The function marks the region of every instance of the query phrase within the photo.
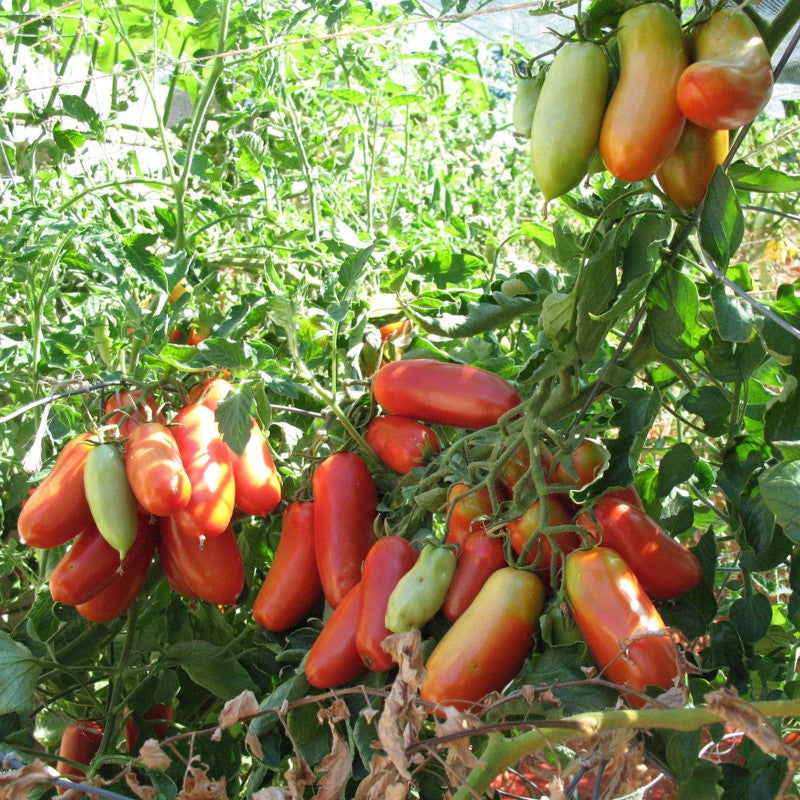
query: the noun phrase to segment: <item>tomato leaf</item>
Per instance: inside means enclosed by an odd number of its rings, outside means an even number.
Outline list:
[[[232,392],[218,404],[215,414],[223,440],[238,455],[242,454],[249,438],[252,425],[252,416],[254,400],[252,392],[246,387],[237,392]]]
[[[741,243],[744,232],[744,219],[742,211],[730,180],[721,167],[718,167],[709,185],[700,218],[699,231],[701,244],[719,268],[724,271]]]
[[[757,642],[767,634],[772,620],[772,607],[768,598],[760,592],[755,592],[749,596],[741,597],[734,601],[729,610],[730,621],[735,625],[743,641],[749,643]]]
[[[723,796],[723,789],[720,783],[722,776],[722,768],[718,765],[702,759],[696,761],[689,777],[679,782],[677,800],[717,800]]]
[[[662,457],[658,471],[657,496],[662,498],[667,496],[672,489],[689,479],[693,474],[698,458],[689,445],[683,442],[678,442]]]
[[[765,502],[783,528],[786,535],[795,543],[800,543],[800,462],[795,461],[776,464],[764,470],[758,480]]]
[[[702,418],[704,431],[710,436],[721,436],[726,431],[731,410],[731,401],[717,386],[701,386],[684,395],[679,404],[686,410]]]
[[[667,731],[662,734],[666,740],[666,754],[667,764],[674,773],[679,783],[687,780],[692,773],[698,760],[702,741],[702,734],[699,729],[694,731],[681,732],[677,731]]]
[[[765,193],[773,193],[800,192],[800,176],[783,173],[773,167],[750,164],[740,160],[731,164],[728,170],[728,175],[737,190]]]
[[[697,316],[700,310],[700,304],[697,286],[689,277],[675,270],[668,270],[661,273],[652,283],[647,294],[647,323],[652,333],[653,342],[658,351],[669,358],[683,358],[695,351],[700,341],[702,332],[697,322]]]
[[[28,648],[12,639],[8,633],[0,630],[0,671],[4,677],[0,684],[0,715],[15,712],[28,712],[34,709],[34,694],[42,668],[32,656]]]
[[[183,669],[192,681],[223,700],[228,700],[246,690],[257,692],[258,688],[252,681],[247,672],[238,660],[226,650],[203,640],[177,642],[165,649],[164,658],[173,661]]]
[[[728,294],[720,283],[712,288],[712,302],[718,330],[723,339],[733,342],[746,342],[753,336],[753,325],[755,318],[753,307],[742,299]]]

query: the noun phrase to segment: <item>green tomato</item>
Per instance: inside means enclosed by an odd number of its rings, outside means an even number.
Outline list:
[[[120,554],[120,559],[124,558],[136,537],[138,524],[137,506],[135,497],[128,482],[124,459],[118,447],[110,443],[102,443],[92,449],[87,457],[84,475],[84,489],[92,516],[102,537]]]
[[[423,548],[418,559],[414,565],[399,581],[389,597],[385,619],[385,625],[391,632],[398,633],[415,628],[420,628],[430,620],[442,606],[456,569],[456,556],[453,549],[433,544],[427,544]]]
[[[512,110],[512,122],[516,132],[525,137],[530,137],[534,114],[544,78],[545,73],[541,71],[534,76],[520,79],[517,85]]]
[[[561,48],[549,68],[536,105],[531,134],[531,164],[534,176],[547,201],[563,194],[578,185],[586,174],[598,142],[606,104],[608,85],[608,64],[602,48],[590,42],[572,42]]]

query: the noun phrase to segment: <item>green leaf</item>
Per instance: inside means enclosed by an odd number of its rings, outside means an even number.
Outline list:
[[[658,470],[657,496],[662,498],[667,496],[672,489],[692,477],[698,458],[688,444],[680,442],[673,446],[662,458]]]
[[[495,292],[479,301],[467,303],[465,314],[457,314],[442,312],[436,315],[426,315],[414,310],[414,317],[425,331],[450,338],[465,338],[506,326],[515,319],[534,312],[540,308],[540,300],[527,297],[510,297],[500,292]]]
[[[753,336],[753,327],[756,316],[752,306],[741,298],[727,294],[724,286],[719,284],[714,286],[711,297],[718,330],[723,339],[733,342],[746,342]]]
[[[730,165],[728,169],[728,175],[737,190],[767,193],[777,193],[800,192],[800,176],[786,174],[768,166],[758,166],[739,160]]]
[[[700,308],[699,296],[695,283],[687,276],[675,270],[666,270],[661,273],[650,286],[647,295],[647,323],[652,335],[654,345],[660,353],[670,358],[684,358],[696,350],[702,334],[697,323],[697,318]]]
[[[252,392],[248,389],[244,388],[237,392],[231,392],[218,404],[215,414],[222,438],[234,453],[241,456],[249,438],[252,425],[252,418],[254,399]]]
[[[599,346],[604,342],[609,329],[615,320],[604,316],[616,294],[617,286],[616,271],[619,260],[619,254],[613,244],[613,237],[609,237],[601,250],[585,261],[581,268],[573,293],[575,297],[576,313],[576,339],[579,355],[584,362],[593,360]]]
[[[14,641],[8,633],[0,630],[0,673],[3,677],[0,681],[0,715],[15,712],[31,712],[34,708],[34,694],[42,668],[32,656],[28,648]]]
[[[688,779],[692,773],[697,763],[702,742],[702,733],[699,729],[695,731],[680,732],[676,731],[667,731],[663,734],[667,740],[666,749],[667,764],[675,774],[679,783]]]
[[[257,688],[244,668],[234,656],[224,649],[202,640],[177,642],[165,649],[164,658],[174,662],[184,670],[192,681],[223,700],[231,699],[246,690],[257,692]]]
[[[367,97],[364,93],[354,89],[333,89],[326,92],[330,96],[340,100],[350,105],[360,105],[367,101]]]
[[[723,435],[727,431],[729,417],[731,412],[731,402],[726,394],[715,386],[704,385],[689,392],[681,398],[680,405],[689,412],[702,418],[704,431],[710,436],[714,437]]]
[[[696,762],[689,778],[679,782],[677,800],[719,800],[723,795],[723,789],[720,783],[722,779],[722,768],[718,765],[701,759]]]
[[[70,129],[63,129],[59,123],[56,123],[53,133],[54,141],[62,150],[70,155],[74,155],[77,150],[83,145],[86,140],[86,135],[76,130]]]
[[[536,244],[544,255],[551,260],[558,261],[558,256],[556,246],[556,240],[552,228],[536,222],[528,221],[520,224],[520,233],[529,238]]]
[[[737,629],[743,641],[749,643],[755,643],[764,637],[769,630],[772,618],[772,607],[768,598],[760,592],[755,592],[749,596],[741,597],[734,601],[729,610],[729,618]]]
[[[742,211],[730,180],[721,167],[717,167],[708,188],[700,219],[699,230],[701,245],[720,269],[725,271],[731,259],[741,243],[744,232],[744,219]]]
[[[62,107],[65,113],[77,120],[86,124],[95,136],[101,137],[103,132],[103,124],[97,112],[79,95],[73,95],[61,94]]]
[[[759,475],[758,482],[765,502],[783,528],[786,535],[795,543],[800,543],[800,462],[782,462],[767,468]]]

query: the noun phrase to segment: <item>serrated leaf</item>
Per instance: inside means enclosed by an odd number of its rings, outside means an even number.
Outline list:
[[[719,800],[723,795],[723,789],[720,783],[722,779],[722,770],[719,765],[700,759],[696,763],[690,776],[686,780],[679,782],[677,800]]]
[[[658,468],[657,497],[666,497],[672,489],[689,479],[693,475],[698,459],[691,447],[687,443],[679,442],[672,447],[662,458]]]
[[[800,192],[800,176],[786,174],[768,166],[758,166],[742,161],[735,161],[728,169],[728,175],[737,189],[744,191],[749,191],[765,193],[777,193]]]
[[[168,647],[164,654],[164,658],[173,661],[187,673],[190,679],[223,700],[228,700],[246,690],[258,692],[258,688],[252,681],[247,672],[238,660],[226,650],[203,640],[196,640],[177,643]]]
[[[0,681],[0,715],[15,712],[29,713],[34,707],[34,694],[42,668],[32,656],[28,648],[12,639],[10,635],[4,631],[0,631],[0,673],[3,677]]]
[[[800,461],[778,463],[767,468],[759,475],[758,482],[765,502],[783,528],[786,535],[795,543],[800,543]]]
[[[219,368],[235,369],[247,364],[248,360],[244,349],[246,345],[230,339],[213,336],[202,341],[198,347],[198,351],[209,365]]]
[[[535,312],[540,306],[539,300],[526,297],[509,297],[500,292],[494,292],[487,301],[468,303],[466,314],[441,313],[435,316],[419,314],[415,310],[414,317],[425,331],[450,338],[464,338],[502,327],[523,315]]]
[[[743,642],[754,643],[766,636],[772,620],[772,607],[768,598],[763,593],[755,592],[749,596],[741,597],[734,601],[729,610],[729,618],[736,627]]]
[[[573,294],[554,292],[544,297],[540,318],[540,323],[544,334],[557,350],[560,346],[560,335],[562,331],[568,335],[568,331],[572,318],[575,300]]]
[[[101,136],[103,132],[103,124],[97,112],[79,95],[73,95],[61,94],[62,107],[65,113],[77,120],[86,124],[95,136]]]
[[[700,219],[699,230],[701,245],[721,270],[725,271],[731,259],[741,243],[744,233],[744,219],[742,211],[730,180],[722,168],[718,166],[708,188]]]
[[[354,89],[333,89],[326,91],[327,94],[348,104],[353,105],[360,105],[367,101],[367,96],[363,93]]]
[[[77,150],[83,145],[86,140],[86,135],[76,130],[70,129],[63,129],[60,124],[56,124],[53,133],[54,140],[58,147],[70,155],[74,155]]]
[[[556,240],[552,229],[548,226],[530,221],[520,224],[520,231],[521,235],[528,237],[538,246],[544,256],[552,260],[557,260]]]
[[[650,329],[655,347],[664,355],[671,358],[683,358],[696,350],[702,334],[696,320],[700,309],[699,295],[695,283],[687,276],[675,270],[663,271],[651,285],[647,293],[647,322]]]
[[[242,454],[249,438],[252,425],[252,415],[254,400],[252,392],[248,389],[243,389],[237,392],[231,392],[218,404],[215,414],[222,437],[231,450],[238,455]]]

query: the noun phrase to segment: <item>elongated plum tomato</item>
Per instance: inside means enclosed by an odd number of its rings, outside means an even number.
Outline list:
[[[279,504],[281,497],[281,480],[273,460],[268,443],[258,423],[253,419],[248,440],[241,455],[236,453],[228,446],[230,460],[233,470],[235,489],[235,506],[248,515],[267,516]]]
[[[430,702],[466,709],[490,692],[499,690],[519,673],[531,651],[534,636],[544,603],[544,587],[540,578],[532,572],[506,567],[495,572],[489,577],[472,603],[445,634],[433,650],[426,665],[427,677],[421,687],[421,697]]]
[[[354,585],[360,581],[363,560],[376,540],[374,529],[377,505],[377,491],[370,472],[363,460],[354,452],[338,452],[321,461],[314,472],[312,480],[314,507],[314,533],[316,560],[325,598],[335,609]]]
[[[164,417],[159,413],[158,402],[150,395],[144,395],[143,389],[134,389],[125,391],[117,391],[108,398],[105,404],[104,411],[108,417],[105,423],[117,425],[122,438],[127,438],[136,426],[142,422],[153,421],[164,423]]]
[[[158,552],[165,574],[178,574],[178,585],[185,585],[193,596],[216,605],[233,605],[243,590],[245,577],[242,556],[233,529],[229,526],[219,535],[205,540],[201,547],[199,542],[183,535],[173,517],[164,517],[159,520]],[[170,581],[176,591],[182,592]]]
[[[715,13],[697,29],[694,40],[694,62],[684,70],[677,85],[676,98],[681,111],[694,123],[708,129],[734,129],[750,123],[766,105],[772,93],[773,75],[769,53],[755,25],[742,9],[724,8]]]
[[[59,755],[63,760],[59,760],[56,765],[56,769],[61,776],[72,778],[85,778],[85,770],[67,761],[71,761],[88,767],[99,749],[103,736],[103,728],[95,721],[78,721],[68,725],[63,732],[59,748]],[[63,793],[65,789],[59,787],[59,793]]]
[[[630,9],[620,16],[618,31],[620,62],[620,76],[604,116],[599,143],[600,154],[608,170],[622,180],[631,182],[644,180],[654,174],[676,146],[683,130],[685,119],[675,99],[678,81],[687,64],[687,59],[679,21],[671,10],[658,2],[649,2]]]
[[[665,600],[673,598],[695,587],[702,579],[702,569],[699,560],[689,549],[669,535],[641,509],[608,493],[598,500],[591,513],[583,513],[578,519],[578,523],[587,529],[597,542],[619,554],[625,561],[649,597],[655,600]]]
[[[424,455],[426,448],[434,453],[440,450],[438,438],[432,429],[426,425],[411,418],[395,415],[386,415],[373,419],[366,430],[366,441],[385,464],[400,473],[407,474],[414,467],[423,465],[425,461]]]
[[[580,537],[576,531],[568,531],[554,534],[552,540],[539,532],[541,521],[541,503],[537,499],[522,515],[507,524],[512,546],[517,554],[521,555],[530,538],[539,533],[528,553],[526,563],[531,564],[536,563],[536,571],[546,576],[551,575],[551,567],[555,554],[557,570],[560,567],[562,556],[578,548],[581,542]],[[567,498],[551,493],[548,497],[548,525],[552,527],[568,525],[573,521]],[[555,545],[556,552],[554,555],[553,546]]]
[[[93,523],[91,513],[84,489],[84,473],[87,458],[92,449],[93,434],[82,433],[71,439],[61,451],[51,471],[35,489],[23,506],[17,522],[17,529],[22,540],[30,546],[38,548],[52,548],[67,542]]]
[[[234,390],[233,385],[224,378],[217,377],[195,385],[189,392],[188,397],[190,403],[200,403],[215,412],[219,402]]]
[[[128,610],[140,592],[148,574],[156,546],[155,525],[148,525],[147,532],[141,545],[121,567],[121,571],[107,587],[87,601],[76,606],[76,610],[83,616],[91,621],[99,623],[107,622],[120,616]]]
[[[466,482],[459,481],[451,485],[448,494],[448,531],[446,539],[448,543],[463,546],[469,536],[485,529],[488,516],[492,515],[493,509],[489,491],[486,485],[472,491]]]
[[[516,86],[512,111],[512,123],[515,130],[519,135],[529,138],[531,134],[535,110],[546,72],[540,71],[537,75],[520,78]]]
[[[590,162],[597,146],[605,108],[608,86],[608,64],[602,48],[593,42],[569,42],[559,50],[549,68],[537,102],[532,124],[530,154],[533,173],[546,201],[559,196],[576,187],[587,174]]]
[[[84,489],[94,521],[104,539],[119,552],[120,561],[124,558],[136,538],[138,518],[136,499],[128,481],[124,458],[119,445],[109,442],[105,442],[94,447],[88,455],[84,472]]]
[[[413,567],[418,557],[417,551],[409,541],[397,536],[387,536],[380,539],[372,546],[365,560],[361,582],[361,591],[356,633],[356,646],[362,660],[370,670],[380,672],[390,669],[394,663],[392,659],[380,645],[391,632],[386,626],[385,619],[389,598],[398,583]]]
[[[360,603],[361,586],[359,582],[350,589],[329,618],[308,653],[305,669],[306,678],[311,685],[320,689],[334,688],[352,680],[364,671],[365,666],[360,657],[356,645],[356,629]]]
[[[595,661],[606,679],[639,692],[649,685],[669,689],[680,674],[672,641],[669,635],[646,635],[629,641],[638,634],[646,634],[665,629],[663,620],[632,571],[619,554],[605,546],[571,553],[566,559],[564,586],[573,615]],[[625,695],[632,706],[640,707],[645,701],[633,695]],[[629,643],[626,650],[620,649],[623,643]]]
[[[295,502],[288,503],[282,517],[282,531],[273,560],[253,605],[253,615],[255,622],[270,631],[279,632],[287,630],[305,618],[322,594],[322,587],[316,561],[314,537],[314,504],[310,502]]]
[[[459,554],[455,572],[442,605],[442,612],[447,619],[453,622],[463,614],[475,598],[491,574],[506,566],[503,539],[489,536],[481,531],[468,537]]]
[[[128,481],[139,505],[146,511],[157,516],[166,516],[187,507],[191,495],[191,484],[182,463],[177,444],[169,428],[160,423],[152,422],[136,426],[130,434],[125,451],[125,464]]]
[[[709,184],[717,167],[723,163],[728,152],[729,135],[727,130],[712,130],[698,126],[687,120],[683,133],[675,149],[657,171],[656,177],[661,188],[676,205],[683,209],[688,209],[700,203],[704,198]]]
[[[120,562],[119,554],[101,535],[96,526],[92,524],[79,534],[67,552],[56,565],[49,577],[49,587],[52,599],[57,602],[75,606],[86,602],[113,583],[116,578],[125,571],[140,549],[146,545],[152,538],[149,515],[143,514],[138,517],[136,538],[124,559]]]
[[[142,714],[141,721],[152,728],[152,732],[156,739],[160,740],[166,738],[173,715],[172,708],[169,704],[154,703]],[[125,748],[127,753],[133,754],[139,741],[140,731],[134,715],[130,713],[125,724]],[[152,738],[146,733],[145,738]]]
[[[387,412],[424,421],[469,429],[478,429],[494,425],[503,414],[518,405],[522,399],[518,391],[500,376],[472,366],[442,362],[430,359],[412,359],[393,362],[382,367],[375,376],[373,390],[375,399]]]
[[[599,441],[584,438],[571,454],[567,461],[564,454],[558,452],[554,455],[546,474],[549,482],[554,483],[580,487],[588,485],[598,476],[608,462],[609,454],[607,450]]]

